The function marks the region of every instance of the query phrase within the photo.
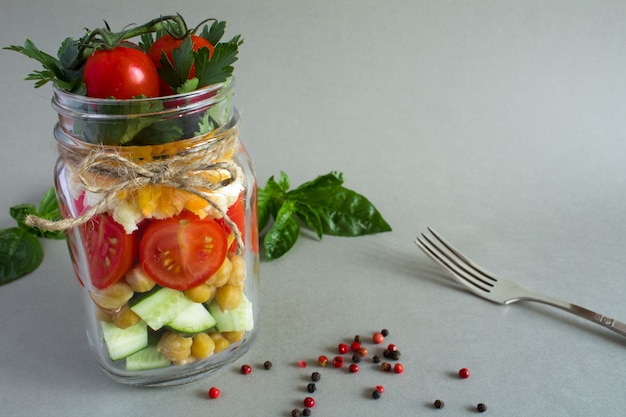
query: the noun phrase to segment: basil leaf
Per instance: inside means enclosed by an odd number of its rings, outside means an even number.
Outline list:
[[[368,199],[356,192],[341,186],[308,188],[305,193],[299,193],[297,197],[304,200],[319,216],[323,226],[324,233],[329,235],[351,237],[390,231],[391,228],[372,203]]]
[[[320,175],[315,179],[311,181],[304,183],[298,187],[292,192],[296,194],[301,192],[306,193],[308,190],[315,189],[322,187],[333,187],[340,186],[344,183],[344,178],[342,173],[336,171],[332,171],[331,173],[324,175]]]
[[[54,189],[50,188],[44,195],[41,200],[37,210],[33,204],[22,204],[14,206],[10,208],[10,214],[17,222],[19,227],[27,232],[39,237],[55,239],[65,239],[65,233],[61,231],[49,231],[29,226],[25,224],[25,220],[28,215],[35,215],[48,220],[59,220],[61,217]]]
[[[300,202],[295,202],[296,214],[306,223],[308,227],[316,233],[317,237],[321,240],[323,236],[324,231],[324,227],[322,222],[318,213],[314,208],[307,204]]]
[[[41,263],[43,259],[43,251],[40,243],[37,237],[23,229],[18,227],[14,227],[8,229],[0,230],[0,285],[4,285],[25,275],[35,270]]]
[[[296,242],[300,234],[300,225],[295,216],[295,208],[293,202],[289,201],[285,201],[280,208],[276,217],[273,225],[264,238],[264,245],[267,261],[279,258],[291,249]]]

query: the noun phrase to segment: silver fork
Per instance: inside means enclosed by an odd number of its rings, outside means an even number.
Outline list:
[[[626,324],[582,307],[541,294],[526,290],[515,282],[497,277],[489,273],[466,257],[451,245],[432,229],[428,228],[430,234],[422,233],[415,241],[416,245],[428,256],[450,274],[455,280],[475,294],[490,301],[500,304],[509,304],[519,301],[533,301],[556,307],[586,319],[605,327],[621,335],[626,336]]]

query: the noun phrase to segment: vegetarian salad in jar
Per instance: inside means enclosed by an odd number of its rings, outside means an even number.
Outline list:
[[[258,244],[256,206],[256,181],[249,157],[239,138],[239,115],[231,103],[234,90],[233,68],[242,40],[238,35],[224,42],[225,22],[210,19],[190,30],[180,15],[159,17],[145,24],[113,33],[109,26],[88,31],[79,39],[66,38],[55,57],[39,50],[32,41],[8,48],[40,61],[44,68],[27,76],[39,87],[51,81],[54,85],[53,106],[60,118],[54,132],[60,155],[55,178],[56,192],[63,219],[56,222],[32,219],[35,226],[52,230],[65,230],[75,273],[82,287],[88,318],[87,332],[90,344],[104,370],[117,380],[138,385],[162,385],[189,381],[236,359],[247,350],[258,327]]]

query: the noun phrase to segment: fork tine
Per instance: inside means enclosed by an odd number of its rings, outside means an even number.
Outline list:
[[[416,244],[429,256],[447,270],[456,279],[461,281],[461,284],[470,285],[470,289],[475,289],[484,292],[491,292],[497,279],[486,272],[480,267],[467,258],[432,229],[428,228],[434,239],[422,233],[420,238],[416,239]]]

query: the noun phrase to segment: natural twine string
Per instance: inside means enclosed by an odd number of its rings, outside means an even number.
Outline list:
[[[85,156],[65,147],[59,147],[59,152],[66,165],[74,169],[85,190],[102,195],[100,200],[80,215],[52,221],[29,214],[24,221],[27,225],[50,231],[64,231],[86,223],[95,215],[102,212],[113,203],[119,191],[126,190],[131,191],[149,185],[160,185],[181,190],[202,198],[221,215],[234,233],[239,253],[243,247],[241,232],[238,227],[220,207],[213,201],[211,193],[229,185],[239,179],[239,171],[233,162],[214,162],[224,158],[226,153],[234,150],[239,142],[236,127],[217,142],[199,150],[195,150],[159,160],[139,164],[105,147],[100,147]],[[207,181],[206,173],[213,173],[217,179],[227,174],[226,178],[215,182]],[[103,185],[98,184],[98,178],[106,180]]]

